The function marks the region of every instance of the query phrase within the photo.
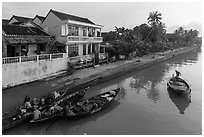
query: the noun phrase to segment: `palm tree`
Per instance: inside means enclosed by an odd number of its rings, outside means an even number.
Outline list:
[[[161,23],[161,19],[162,19],[161,15],[163,14],[159,13],[158,12],[158,11],[153,12],[155,11],[149,13],[149,15],[148,19],[147,19],[149,24],[154,28],[155,27],[159,24]]]
[[[163,14],[159,13],[157,12],[159,11],[154,11],[149,13],[149,17],[147,18],[148,22],[148,23],[151,27],[151,31],[149,32],[148,37],[150,36],[151,41],[153,45],[152,49],[155,50],[155,44],[158,39],[159,35],[159,33],[163,34],[165,33],[162,33],[165,27],[163,23],[161,21],[162,17],[160,16]],[[154,58],[154,55],[153,56]]]

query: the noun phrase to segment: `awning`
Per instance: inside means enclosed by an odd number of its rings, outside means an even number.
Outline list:
[[[7,44],[35,44],[42,43],[46,43],[50,41],[50,38],[48,37],[31,36],[5,36],[5,40],[9,43]]]
[[[46,43],[50,41],[50,38],[48,37],[37,37],[34,39],[38,42],[36,43]]]

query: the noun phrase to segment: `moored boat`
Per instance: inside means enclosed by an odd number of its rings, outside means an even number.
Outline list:
[[[77,103],[76,105],[70,107],[69,105],[65,106],[65,116],[69,118],[80,117],[91,115],[97,112],[102,110],[103,109],[110,103],[113,101],[119,92],[120,90],[120,88],[118,88],[113,90],[112,90],[95,96],[90,98],[89,99],[78,102]]]
[[[21,105],[20,107],[13,110],[7,112],[2,115],[2,131],[4,131],[16,126],[17,126],[32,119],[33,114],[33,110],[30,110],[25,112],[26,109],[24,105]],[[52,92],[47,96],[43,97],[48,100],[45,105],[43,105],[40,103],[40,99],[42,98],[36,98],[35,101],[38,103],[35,105],[39,106],[39,109],[42,110],[43,110],[48,107],[54,103],[58,101],[66,95],[67,90],[62,90],[64,91],[58,91]],[[71,97],[78,93],[76,92],[71,94],[70,94],[66,97]],[[34,105],[34,100],[33,98],[31,101],[30,99],[31,104]]]
[[[41,116],[37,119],[31,118],[33,119],[29,121],[32,123],[35,123],[45,121],[49,119],[51,119],[55,117],[60,116],[64,114],[64,110],[63,107],[67,105],[74,105],[78,100],[79,102],[81,98],[82,99],[86,92],[89,87],[84,89],[83,89],[73,93],[62,99],[57,102],[56,102],[52,105],[46,108],[42,111]]]
[[[45,104],[43,106],[40,102],[42,98],[41,97],[37,98],[35,98],[29,101],[33,107],[35,105],[39,105],[43,108],[44,106],[52,104],[52,103],[57,101],[63,97],[66,93],[66,90],[62,90],[64,91],[56,91],[49,93],[47,96],[43,97],[47,100]],[[23,103],[20,107],[16,108],[13,110],[3,113],[2,118],[3,119],[8,118],[13,116],[19,111],[20,111],[21,108],[25,108],[25,104],[24,104]],[[24,102],[25,103],[25,100]]]

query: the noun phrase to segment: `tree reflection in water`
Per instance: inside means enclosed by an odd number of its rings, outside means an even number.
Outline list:
[[[160,67],[156,66],[151,68],[150,67],[151,71],[148,69],[142,72],[138,75],[134,75],[132,78],[130,84],[129,82],[129,86],[132,88],[135,88],[137,93],[138,93],[142,90],[140,89],[145,89],[148,98],[155,103],[157,103],[158,100],[160,100],[160,95],[158,87],[157,87],[160,82],[163,81],[166,71],[169,71],[169,67],[164,63],[159,65],[161,66]]]
[[[167,91],[168,89],[168,93],[171,100],[175,105],[178,109],[180,114],[184,114],[184,112],[189,105],[190,105],[191,101],[191,93],[184,92],[184,94],[179,95],[175,93],[175,92],[168,88]]]

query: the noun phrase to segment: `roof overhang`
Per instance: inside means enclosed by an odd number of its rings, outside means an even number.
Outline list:
[[[46,43],[50,41],[50,37],[46,36],[17,36],[19,35],[15,36],[11,36],[5,35],[5,39],[7,42],[7,44],[35,44]]]
[[[102,28],[104,26],[101,25],[91,24],[77,21],[72,20],[68,20],[69,25],[70,24],[74,24],[78,25],[91,27],[98,28]]]

